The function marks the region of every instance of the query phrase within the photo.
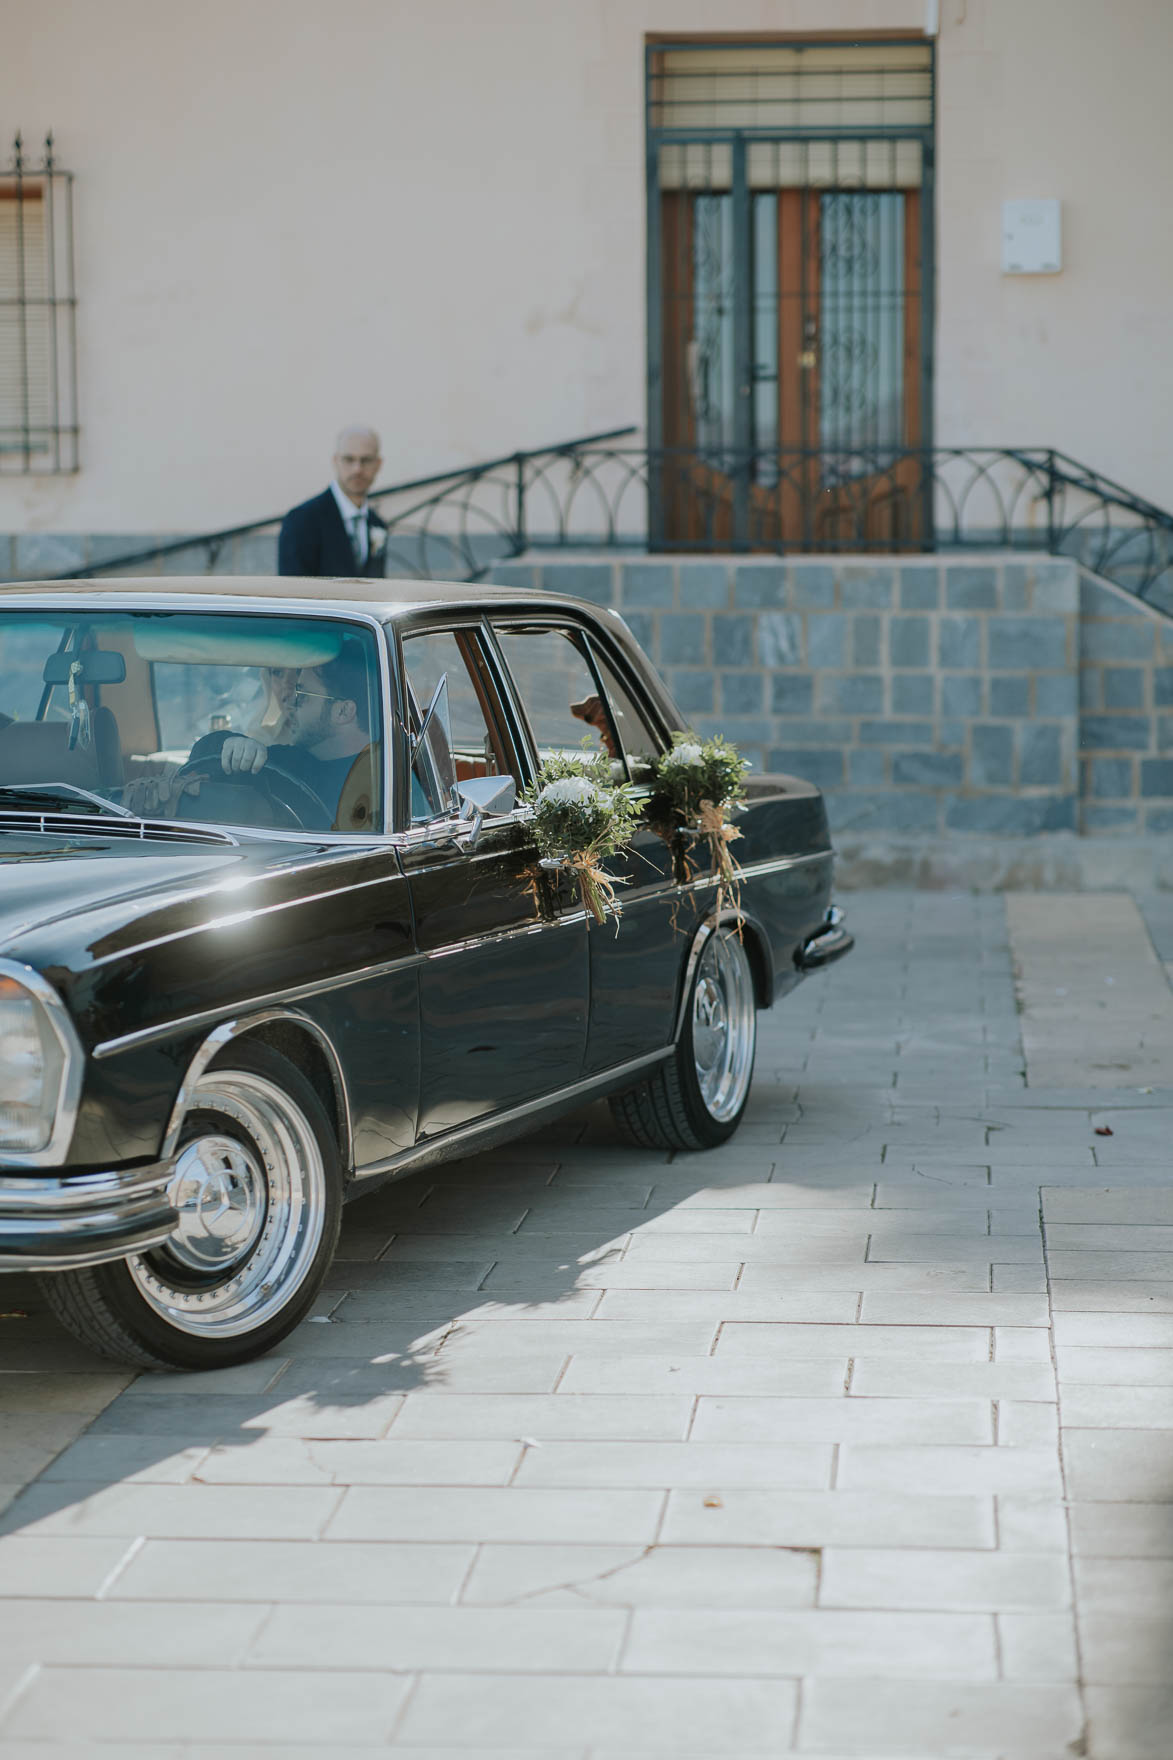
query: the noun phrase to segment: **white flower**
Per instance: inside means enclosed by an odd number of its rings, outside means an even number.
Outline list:
[[[702,749],[699,745],[691,743],[682,743],[669,752],[663,760],[665,767],[672,766],[689,767],[698,765],[702,762],[703,756]]]
[[[601,792],[588,778],[571,776],[554,781],[544,786],[538,797],[538,806],[545,804],[560,806],[574,804],[594,803],[602,800]]]

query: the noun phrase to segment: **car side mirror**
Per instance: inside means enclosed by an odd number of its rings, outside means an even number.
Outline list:
[[[516,782],[510,774],[471,778],[457,784],[461,805],[461,819],[471,821],[469,829],[458,834],[458,842],[462,849],[473,850],[478,843],[486,816],[499,816],[512,812],[516,802]]]

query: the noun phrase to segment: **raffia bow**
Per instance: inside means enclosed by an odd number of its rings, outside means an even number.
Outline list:
[[[729,846],[743,835],[740,829],[728,822],[726,815],[726,806],[706,799],[701,801],[697,827],[708,841],[712,859],[711,871],[718,879],[715,913],[720,917],[726,894],[731,896],[735,905],[738,901],[738,879],[742,871]]]
[[[570,871],[575,878],[584,907],[599,925],[604,924],[608,911],[615,920],[615,930],[617,935],[622,912],[615,888],[628,882],[623,876],[611,876],[599,865],[597,856],[588,848],[552,856],[542,857],[536,867],[528,871],[529,882],[536,902],[538,898],[538,868]]]
[[[584,906],[599,925],[604,924],[608,910],[615,917],[616,934],[621,910],[615,887],[626,882],[621,877],[613,877],[597,864],[596,858],[589,850],[569,852],[565,859],[566,865],[575,875]]]

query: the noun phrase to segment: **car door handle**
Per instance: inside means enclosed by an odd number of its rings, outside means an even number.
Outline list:
[[[472,852],[477,847],[486,825],[497,828],[512,824],[526,824],[533,818],[533,809],[527,805],[522,805],[505,814],[489,817],[477,811],[467,829],[458,828],[453,835],[453,841],[458,849]]]

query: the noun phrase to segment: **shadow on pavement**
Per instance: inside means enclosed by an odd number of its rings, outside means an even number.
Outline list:
[[[776,1171],[785,1124],[794,1117],[793,1092],[762,1073],[740,1134],[717,1152],[677,1157],[635,1149],[618,1139],[605,1105],[595,1105],[515,1144],[392,1183],[346,1207],[340,1247],[312,1316],[263,1360],[208,1374],[134,1373],[89,1352],[56,1325],[31,1277],[0,1280],[0,1364],[5,1380],[48,1392],[38,1410],[72,1425],[76,1441],[62,1433],[56,1458],[19,1476],[30,1480],[0,1518],[0,1534],[15,1534],[56,1517],[41,1533],[121,1532],[121,1527],[68,1520],[71,1508],[102,1493],[148,1485],[328,1486],[444,1483],[444,1453],[460,1446],[467,1455],[452,1483],[468,1484],[468,1449],[483,1450],[487,1484],[506,1484],[527,1440],[522,1427],[506,1442],[429,1436],[396,1451],[373,1447],[393,1427],[406,1393],[424,1390],[507,1396],[551,1393],[580,1340],[573,1335],[605,1298],[607,1267],[620,1259],[633,1230],[679,1227],[693,1241],[709,1227],[690,1206],[703,1193],[715,1209],[722,1190],[767,1182]],[[592,1321],[590,1342],[621,1354],[708,1355],[717,1326],[675,1318],[663,1326],[651,1318]],[[679,1315],[680,1293],[652,1267],[651,1285]],[[192,1535],[209,1532],[203,1515],[192,1508]],[[734,1236],[728,1238],[731,1266],[739,1259]],[[808,1178],[821,1187],[827,1176],[816,1169]]]

